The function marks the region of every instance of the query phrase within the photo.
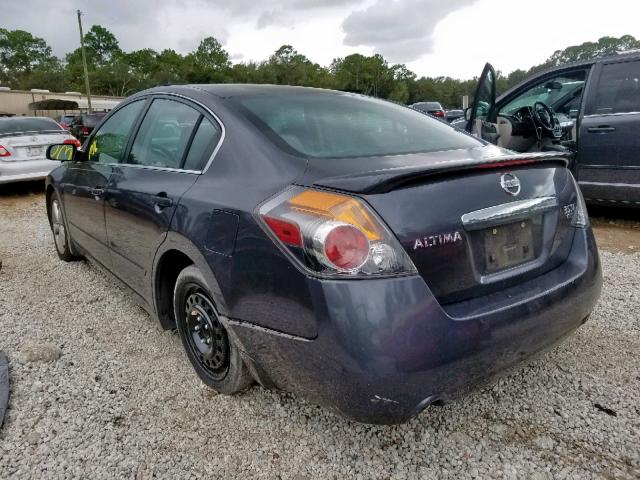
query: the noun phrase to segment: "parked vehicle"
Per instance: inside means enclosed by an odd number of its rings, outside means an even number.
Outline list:
[[[587,202],[640,207],[640,54],[634,53],[570,64],[538,73],[508,91],[496,99],[495,90],[495,71],[489,64],[484,68],[466,129],[497,145],[519,152],[557,151],[574,157],[573,170]]]
[[[439,102],[419,102],[411,105],[411,109],[412,108],[421,112],[429,114],[439,118],[444,119],[445,117],[445,112],[442,106]]]
[[[74,136],[82,143],[90,134],[93,130],[102,120],[106,116],[106,112],[96,112],[92,113],[83,113],[75,117],[70,124],[69,129]]]
[[[601,272],[597,249],[580,193],[564,159],[551,154],[517,155],[484,142],[435,119],[392,103],[342,92],[297,87],[231,84],[159,87],[132,96],[112,111],[80,149],[63,145],[50,148],[49,156],[66,161],[46,179],[47,208],[59,257],[68,261],[83,255],[99,263],[128,285],[165,329],[178,328],[188,358],[202,380],[219,392],[232,394],[254,382],[289,390],[356,420],[375,423],[402,423],[433,402],[439,402],[559,341],[585,321],[600,294]]]
[[[49,145],[64,143],[76,143],[77,141],[57,123],[52,119],[44,117],[1,117],[0,122],[0,184],[23,181],[43,179],[52,170],[60,164],[56,161],[46,159],[46,150]]]
[[[464,111],[459,109],[453,109],[451,110],[447,110],[445,113],[445,117],[446,121],[450,123],[457,119],[462,118],[464,118]]]
[[[69,130],[71,122],[72,122],[76,115],[72,114],[68,115],[64,114],[66,115],[61,115],[57,117],[56,116],[56,120],[64,130]]]

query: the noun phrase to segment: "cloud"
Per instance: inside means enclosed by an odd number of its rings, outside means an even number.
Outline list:
[[[473,4],[476,0],[398,0],[391,2],[387,0],[377,0],[374,4],[363,10],[353,12],[342,22],[342,28],[345,33],[344,44],[352,47],[363,46],[372,47],[376,53],[380,53],[393,62],[409,62],[433,52],[433,35],[436,25],[447,16],[453,12]]]
[[[282,27],[286,27],[293,28],[294,24],[291,20],[283,11],[279,10],[264,10],[259,16],[256,25],[258,29],[266,28],[271,26]]]
[[[45,39],[56,55],[62,56],[78,47],[76,8],[83,10],[83,24],[86,32],[93,24],[102,25],[115,34],[122,48],[127,51],[148,48],[159,50],[170,48],[186,53],[196,48],[201,39],[208,36],[215,36],[224,44],[237,28],[239,24],[254,23],[258,29],[284,26],[293,28],[297,24],[325,15],[334,17],[337,25],[345,15],[345,11],[337,14],[336,9],[355,8],[366,0],[265,0],[258,2],[251,0],[166,0],[160,2],[153,0],[115,0],[79,3],[75,0],[56,0],[54,9],[51,0],[24,0],[20,2],[3,2],[1,27],[11,29],[23,29]]]

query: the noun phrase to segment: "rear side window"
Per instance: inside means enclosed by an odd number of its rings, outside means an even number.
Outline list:
[[[203,118],[194,136],[184,163],[184,169],[191,170],[202,170],[206,164],[219,140],[221,135],[221,130],[219,126],[211,122],[207,118]]]
[[[200,112],[182,103],[165,99],[155,99],[147,112],[134,141],[127,163],[131,164],[167,168],[180,168],[183,157],[195,126],[200,117]]]
[[[138,117],[145,102],[141,100],[129,104],[116,111],[98,130],[92,138],[88,151],[88,157],[90,161],[94,161],[102,163],[117,163],[121,161],[126,148],[132,127]]]
[[[63,130],[54,120],[47,118],[19,118],[11,118],[0,120],[0,134],[5,134],[38,133]]]
[[[283,148],[308,157],[331,158],[382,156],[477,147],[483,145],[479,141],[427,116],[412,109],[384,101],[349,94],[327,93],[303,93],[299,92],[260,96],[242,96],[232,100],[241,112],[276,144]]]
[[[633,61],[603,65],[596,92],[596,99],[592,110],[590,113],[598,115],[618,113],[640,112],[640,61]]]

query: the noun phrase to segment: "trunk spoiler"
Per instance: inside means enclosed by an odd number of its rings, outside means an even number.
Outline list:
[[[535,153],[504,155],[481,159],[451,159],[433,162],[425,165],[389,168],[339,176],[316,179],[313,184],[317,186],[363,194],[382,193],[392,190],[406,183],[427,178],[461,172],[495,169],[508,169],[522,165],[559,164],[564,167],[568,166],[570,154],[562,152],[542,152]]]

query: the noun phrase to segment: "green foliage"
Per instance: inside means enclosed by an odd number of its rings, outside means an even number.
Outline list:
[[[462,96],[474,96],[477,79],[461,80],[448,77],[418,77],[403,64],[390,65],[380,54],[365,56],[357,53],[333,60],[329,68],[322,67],[299,52],[291,45],[282,45],[265,61],[232,64],[228,53],[215,37],[204,38],[195,50],[184,56],[168,48],[160,52],[150,49],[123,52],[113,34],[100,25],[94,25],[86,32],[84,39],[92,93],[125,96],[156,85],[190,83],[264,83],[309,86],[344,90],[389,99],[396,102],[409,104],[421,101],[440,101],[445,108],[460,107]],[[52,55],[51,49],[44,40],[21,30],[12,31],[0,28],[0,84],[18,89],[45,88],[55,91],[85,91],[80,47],[67,55],[64,63]],[[609,37],[556,51],[544,63],[527,70],[515,70],[507,75],[497,72],[496,86],[498,95],[540,70],[570,62],[617,54],[633,49],[640,49],[640,42],[629,34],[619,38]]]
[[[570,47],[554,52],[543,65],[548,66],[557,66],[572,62],[589,60],[595,58],[606,56],[616,55],[629,50],[640,49],[640,42],[630,35],[625,35],[619,38],[606,36],[601,38],[596,42],[586,42],[580,45]]]
[[[49,68],[53,69],[57,67],[59,62],[52,54],[51,49],[42,38],[34,37],[31,33],[21,30],[10,31],[0,27],[0,84],[7,84],[19,87],[29,83],[28,76],[38,69],[44,70]]]

